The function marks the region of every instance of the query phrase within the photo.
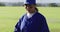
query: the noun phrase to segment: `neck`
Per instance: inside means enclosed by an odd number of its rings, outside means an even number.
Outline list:
[[[27,13],[27,17],[30,18],[35,14],[35,12],[33,13]]]

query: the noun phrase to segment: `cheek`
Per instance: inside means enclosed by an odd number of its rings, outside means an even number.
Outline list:
[[[25,8],[25,9],[30,10],[30,8],[26,7]]]

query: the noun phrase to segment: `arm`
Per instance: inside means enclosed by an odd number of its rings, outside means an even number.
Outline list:
[[[48,26],[45,18],[43,16],[42,21],[41,31],[44,32],[50,32]]]
[[[14,32],[21,32],[20,27],[22,19],[23,21],[24,14],[19,20],[17,24],[16,23]]]
[[[20,22],[22,21],[20,21],[16,24],[14,32],[20,32]]]

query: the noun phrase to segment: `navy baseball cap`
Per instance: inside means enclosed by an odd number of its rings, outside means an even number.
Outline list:
[[[27,0],[23,3],[26,4],[30,4],[28,5],[35,4],[36,6],[36,0]]]

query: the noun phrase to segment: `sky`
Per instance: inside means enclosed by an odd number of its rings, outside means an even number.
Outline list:
[[[0,0],[0,2],[20,2],[20,0]]]
[[[60,0],[36,0],[38,4],[39,3],[60,3]],[[0,0],[0,2],[24,2],[26,0]]]

